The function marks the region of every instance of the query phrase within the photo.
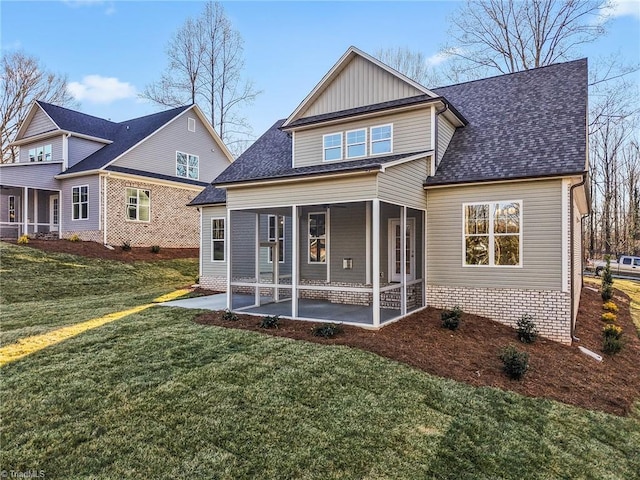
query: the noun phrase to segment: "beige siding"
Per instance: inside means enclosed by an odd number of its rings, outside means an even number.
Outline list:
[[[381,200],[398,203],[419,209],[426,209],[426,195],[423,187],[423,183],[429,174],[428,160],[425,158],[413,161],[389,168],[378,176],[378,195]]]
[[[438,117],[438,156],[437,161],[438,166],[453,136],[455,131],[455,127],[447,120],[446,120],[442,115]]]
[[[582,238],[581,219],[577,202],[574,201],[573,232],[573,271],[574,275],[572,280],[573,284],[574,302],[574,310],[572,313],[574,320],[577,313],[580,299],[582,284],[582,259],[583,251]]]
[[[227,188],[227,204],[230,209],[271,207],[278,206],[305,205],[366,200],[376,197],[376,178],[374,174],[352,175],[342,177],[333,177],[322,180],[298,180],[269,185],[246,187]]]
[[[347,122],[337,125],[327,126],[296,132],[294,148],[295,155],[294,166],[299,167],[321,164],[323,163],[323,135],[332,133],[343,132],[343,158],[346,154],[346,131],[361,128],[367,128],[367,154],[370,150],[370,127],[393,123],[393,130],[392,134],[393,148],[392,154],[412,153],[431,149],[431,123],[430,108],[385,115],[360,120]]]
[[[556,180],[473,186],[458,186],[427,191],[427,276],[430,285],[559,290],[562,286],[562,264],[561,207],[561,180]],[[463,253],[462,204],[469,202],[489,202],[502,200],[522,200],[522,267],[463,267]]]
[[[22,138],[28,137],[57,129],[57,127],[43,111],[39,108],[38,108],[24,134]]]
[[[305,117],[369,105],[423,94],[423,92],[360,56],[356,56],[352,61],[348,63],[338,75],[311,105],[300,116]]]
[[[176,151],[199,156],[199,181],[210,182],[230,164],[203,124],[193,112],[189,111],[177,118],[116,161],[114,165],[167,175],[176,176]],[[188,118],[196,118],[196,131],[191,133],[188,129]]]
[[[227,261],[221,261],[213,262],[211,252],[212,243],[211,238],[212,231],[211,228],[213,218],[226,218],[226,208],[223,204],[219,206],[208,206],[202,208],[202,223],[201,227],[202,235],[201,251],[202,263],[202,275],[207,276],[226,276],[227,272]],[[229,239],[229,232],[226,230],[225,234]]]

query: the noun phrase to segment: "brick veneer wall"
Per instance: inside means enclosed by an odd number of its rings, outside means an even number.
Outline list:
[[[227,287],[226,276],[201,276],[199,280],[200,287],[203,288],[222,292],[226,292]]]
[[[199,215],[196,208],[185,206],[200,192],[195,190],[109,177],[107,181],[107,243],[116,246],[126,241],[130,242],[132,246],[149,246],[156,245],[169,248],[199,248]],[[126,219],[126,188],[138,188],[150,191],[150,222],[142,222],[130,221]]]
[[[103,243],[103,232],[100,230],[96,230],[94,231],[68,231],[60,232],[60,238],[64,239],[68,239],[74,235],[77,235],[80,240],[85,241],[91,241],[101,243]]]
[[[571,303],[570,294],[559,291],[542,291],[511,289],[454,287],[427,285],[427,298],[429,306],[437,308],[451,308],[458,306],[465,312],[487,317],[515,328],[517,320],[525,314],[531,315],[541,336],[566,344],[571,344]]]

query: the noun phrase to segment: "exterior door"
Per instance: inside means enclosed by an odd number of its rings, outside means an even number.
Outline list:
[[[59,195],[50,195],[50,209],[49,216],[50,224],[49,229],[50,227],[50,232],[59,232]]]
[[[401,252],[402,246],[401,227],[401,223],[400,219],[389,219],[389,269],[391,282],[401,282]],[[415,218],[407,218],[406,233],[406,281],[410,281],[415,279]]]

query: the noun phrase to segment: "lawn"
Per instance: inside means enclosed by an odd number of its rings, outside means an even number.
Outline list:
[[[634,479],[640,471],[640,421],[577,408],[553,401],[529,398],[491,388],[478,388],[436,377],[371,353],[347,347],[319,345],[231,329],[199,325],[193,321],[199,311],[154,307],[81,334],[0,368],[0,402],[0,471],[43,470],[47,478],[170,478],[196,476],[222,479],[441,478],[445,479],[512,478],[524,479],[587,478]],[[145,302],[184,283],[193,273],[191,267],[174,263],[134,264],[131,271],[124,264],[105,262],[95,267],[74,256],[44,255],[26,248],[2,246],[2,292],[29,284],[23,277],[37,273],[60,296],[46,302],[47,293],[23,303],[18,295],[3,299],[3,314],[13,317],[14,330],[38,328],[38,315],[45,328],[53,328],[50,312],[66,311],[67,324],[97,316],[92,297],[107,311],[112,294],[127,305]],[[23,321],[11,311],[26,302],[41,312]],[[70,286],[55,286],[56,280],[63,283],[102,282],[91,294]],[[126,278],[129,286],[105,295],[109,287],[121,284]]]

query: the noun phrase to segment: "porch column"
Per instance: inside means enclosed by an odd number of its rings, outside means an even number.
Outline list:
[[[291,256],[292,286],[291,292],[292,298],[292,317],[295,318],[298,316],[298,293],[299,271],[298,265],[299,251],[300,244],[299,243],[298,209],[297,205],[292,205],[292,250]]]
[[[34,203],[34,233],[38,233],[38,225],[39,221],[38,208],[38,190],[34,189],[33,199]]]
[[[380,323],[380,203],[379,199],[372,199],[372,246],[373,260],[372,269],[373,305],[373,327],[379,327]]]
[[[23,199],[22,212],[23,234],[28,234],[28,197],[29,187],[23,187]]]
[[[225,245],[227,264],[227,277],[226,281],[227,285],[227,293],[226,308],[231,311],[232,305],[232,298],[231,275],[231,250],[231,230],[232,232],[231,223],[231,210],[227,209],[226,223],[225,234]],[[105,224],[106,227],[106,221]]]
[[[401,315],[406,315],[406,307],[407,303],[406,301],[407,291],[406,262],[407,260],[406,255],[407,243],[406,239],[407,235],[407,219],[406,215],[407,211],[407,207],[403,205],[401,216],[401,256],[400,254],[401,268]]]
[[[256,280],[256,284],[260,284],[260,214],[256,212],[255,217],[255,250],[254,275]],[[254,292],[254,302],[255,306],[260,306],[260,287],[256,285]]]
[[[275,215],[275,246],[272,246],[273,250],[272,258],[273,262],[273,278],[275,286],[273,299],[276,303],[279,302],[279,247],[280,243],[279,238],[279,227],[280,215]]]

